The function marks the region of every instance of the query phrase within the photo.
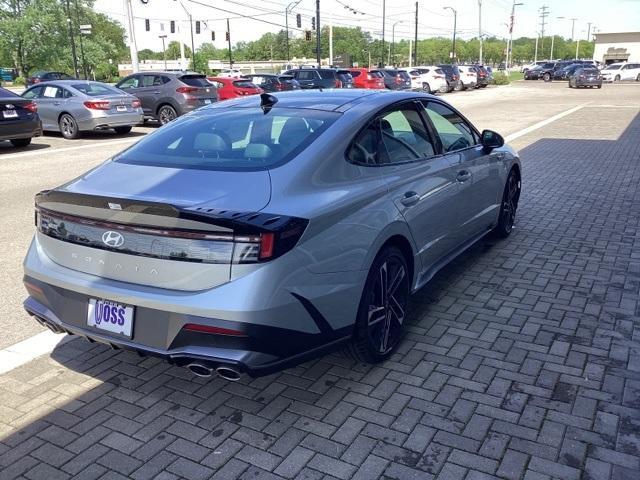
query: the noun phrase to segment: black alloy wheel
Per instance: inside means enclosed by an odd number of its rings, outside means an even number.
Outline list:
[[[495,235],[501,238],[506,238],[511,234],[514,224],[520,195],[521,185],[518,175],[515,169],[512,169],[508,177],[503,194],[499,216],[498,224],[493,231]]]
[[[405,257],[399,249],[393,246],[388,246],[379,253],[370,270],[365,285],[358,312],[355,338],[350,347],[350,351],[357,360],[369,363],[378,363],[388,358],[399,344],[402,337],[403,327],[406,316],[410,287],[409,271]]]

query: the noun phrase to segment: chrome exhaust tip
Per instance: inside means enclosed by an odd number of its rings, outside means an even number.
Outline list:
[[[241,373],[238,371],[229,367],[222,366],[215,369],[218,376],[226,380],[231,381],[238,381],[241,377]]]
[[[213,369],[205,365],[197,363],[187,364],[186,368],[190,370],[194,374],[197,376],[206,378],[211,377],[213,373]]]

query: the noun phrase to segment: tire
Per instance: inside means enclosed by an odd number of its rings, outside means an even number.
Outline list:
[[[390,357],[399,344],[402,337],[403,325],[406,316],[410,287],[409,271],[406,260],[402,252],[396,246],[387,246],[379,252],[369,271],[360,302],[356,320],[356,329],[353,340],[348,347],[349,352],[356,360],[367,363],[379,363]]]
[[[423,82],[422,86],[422,90],[427,93],[430,94],[432,93],[431,88],[428,82]]]
[[[456,83],[453,90],[457,92],[460,91],[464,90],[464,84],[460,81]]]
[[[114,130],[116,134],[121,135],[128,134],[130,131],[131,133],[132,127],[130,126],[123,126],[119,127],[114,127]]]
[[[158,111],[158,119],[161,125],[164,125],[176,119],[178,115],[175,109],[170,105],[162,105]]]
[[[549,73],[545,73],[542,78],[546,82],[551,82],[551,75]]]
[[[23,139],[14,139],[10,140],[10,141],[14,147],[18,148],[22,148],[26,147],[31,143],[32,139],[30,138],[25,138]]]
[[[571,88],[573,88],[572,83],[571,85],[571,81],[568,82],[568,87]]]
[[[492,232],[497,238],[507,238],[512,232],[520,194],[521,184],[515,169],[511,169],[503,193],[498,223]]]
[[[638,74],[637,78],[636,76],[636,81],[639,82],[640,82],[640,74]]]
[[[615,79],[614,77],[614,82],[619,82],[621,79],[620,75],[616,75]]]
[[[65,113],[60,116],[59,121],[59,125],[60,131],[62,135],[65,139],[76,139],[80,137],[80,132],[76,121],[72,115]]]
[[[597,88],[600,89],[602,88],[602,85],[597,85]]]

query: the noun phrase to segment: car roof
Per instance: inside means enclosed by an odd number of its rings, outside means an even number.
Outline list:
[[[320,90],[311,90],[271,93],[278,101],[273,108],[291,108],[343,112],[365,101],[375,103],[382,107],[393,102],[407,100],[415,98],[434,98],[433,96],[416,92],[404,92],[385,90],[353,89],[324,89]],[[204,110],[239,107],[243,108],[260,106],[260,96],[252,96],[218,103],[199,109]]]
[[[80,79],[67,79],[65,80],[53,80],[39,83],[33,86],[34,87],[39,86],[54,85],[67,86],[71,86],[80,84],[84,83],[89,84],[98,84],[108,86],[112,86],[102,82]]]

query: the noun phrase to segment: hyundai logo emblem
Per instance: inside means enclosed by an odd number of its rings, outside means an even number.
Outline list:
[[[113,231],[108,231],[103,233],[102,238],[103,243],[108,246],[114,248],[121,247],[124,243],[124,237],[120,233]]]

